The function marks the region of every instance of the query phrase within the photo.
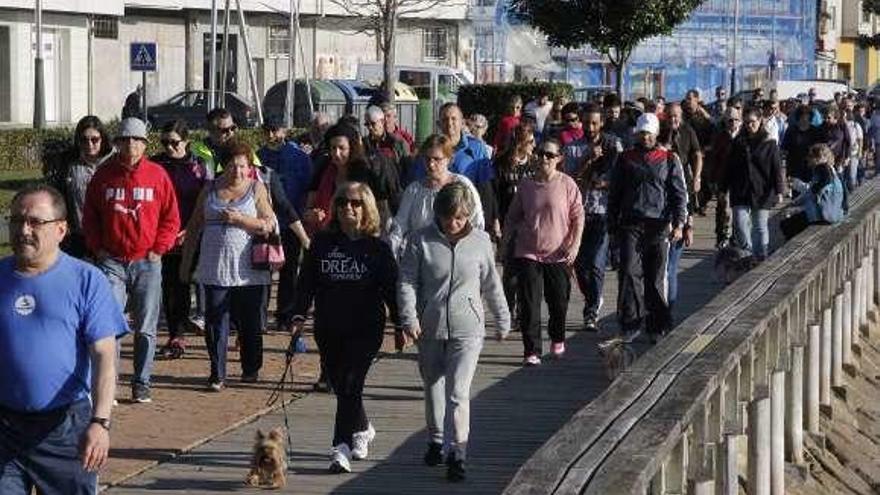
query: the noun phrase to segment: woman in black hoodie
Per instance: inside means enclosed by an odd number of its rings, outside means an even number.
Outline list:
[[[756,107],[746,111],[743,119],[745,132],[741,132],[734,142],[727,166],[724,189],[728,190],[733,211],[734,237],[741,248],[751,251],[758,260],[763,260],[768,255],[769,243],[768,221],[770,208],[779,202],[784,191],[784,174],[776,141],[771,138],[764,128],[761,112]]]

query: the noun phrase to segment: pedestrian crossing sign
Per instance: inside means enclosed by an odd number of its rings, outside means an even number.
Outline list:
[[[157,43],[153,42],[132,42],[130,45],[130,70],[135,71],[157,71]]]

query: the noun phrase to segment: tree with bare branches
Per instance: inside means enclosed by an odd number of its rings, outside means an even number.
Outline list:
[[[396,49],[395,44],[399,18],[424,13],[437,7],[460,3],[452,0],[328,0],[333,4],[343,9],[351,15],[359,18],[366,23],[365,30],[375,36],[379,50],[383,57],[383,89],[389,102],[394,100],[394,86],[396,82],[397,75],[394,69],[396,58]]]

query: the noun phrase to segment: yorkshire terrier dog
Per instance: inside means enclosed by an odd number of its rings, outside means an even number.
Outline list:
[[[598,344],[598,351],[603,360],[607,377],[612,381],[628,367],[632,364],[636,357],[634,349],[632,347],[632,338],[614,337],[603,341]]]
[[[250,485],[276,489],[284,487],[286,483],[287,464],[283,436],[283,431],[281,427],[271,430],[267,435],[259,429],[256,434],[250,471],[246,479],[246,484]]]

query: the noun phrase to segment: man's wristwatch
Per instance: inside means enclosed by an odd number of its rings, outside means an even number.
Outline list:
[[[111,421],[109,418],[95,417],[90,418],[90,424],[98,424],[106,430],[110,432],[111,426]]]

